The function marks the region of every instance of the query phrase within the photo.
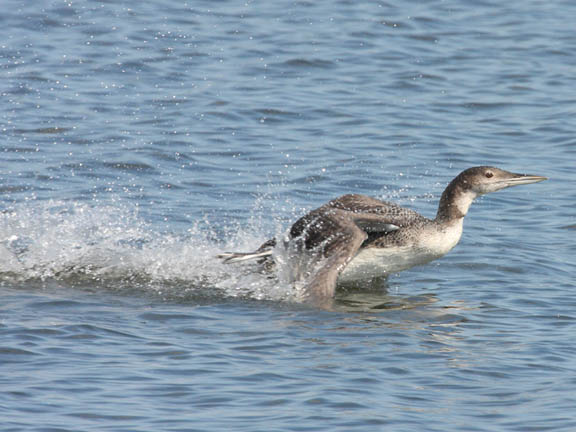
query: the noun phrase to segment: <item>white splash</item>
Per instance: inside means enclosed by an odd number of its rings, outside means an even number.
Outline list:
[[[290,288],[267,275],[256,272],[249,266],[224,265],[214,256],[225,250],[252,250],[269,237],[258,224],[229,229],[225,241],[216,240],[218,236],[206,221],[200,221],[183,233],[161,233],[139,216],[136,208],[121,204],[95,205],[78,202],[49,201],[23,204],[0,213],[0,282],[54,279],[79,283],[95,283],[115,289],[122,287],[160,292],[167,297],[179,298],[186,292],[204,291],[206,295],[218,295],[276,300],[290,298]]]

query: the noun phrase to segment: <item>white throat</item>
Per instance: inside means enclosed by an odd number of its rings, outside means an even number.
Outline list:
[[[466,215],[469,209],[475,198],[477,198],[479,194],[471,190],[467,190],[459,194],[457,199],[453,203],[462,215]]]

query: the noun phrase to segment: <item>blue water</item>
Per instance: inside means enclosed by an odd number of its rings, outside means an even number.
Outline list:
[[[378,431],[576,431],[576,284],[574,279],[576,248],[576,91],[576,3],[569,1],[414,1],[404,2],[344,1],[121,1],[3,0],[0,27],[0,431]],[[321,310],[293,302],[290,287],[244,266],[222,266],[213,256],[224,250],[247,250],[284,231],[295,218],[341,194],[355,192],[395,201],[433,217],[442,188],[462,169],[483,164],[550,177],[549,181],[488,195],[471,206],[460,245],[443,259],[390,277],[384,287],[340,293],[332,309]]]

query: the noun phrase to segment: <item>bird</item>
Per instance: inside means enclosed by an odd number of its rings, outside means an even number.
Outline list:
[[[457,245],[462,235],[464,219],[473,201],[479,196],[514,186],[537,183],[548,179],[541,176],[514,173],[490,166],[476,166],[464,170],[451,181],[442,193],[435,218],[429,219],[414,211],[391,202],[383,201],[361,194],[346,194],[330,201],[306,214],[295,222],[282,240],[270,239],[253,252],[227,252],[217,255],[225,264],[253,260],[267,265],[282,261],[290,269],[288,278],[291,283],[298,283],[301,288],[301,301],[312,303],[319,303],[332,298],[338,284],[379,278],[430,262],[445,255]]]

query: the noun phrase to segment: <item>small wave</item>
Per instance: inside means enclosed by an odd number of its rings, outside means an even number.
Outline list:
[[[336,65],[333,61],[315,58],[311,59],[303,58],[295,58],[285,61],[284,64],[285,66],[299,68],[311,68],[328,69],[333,67]]]

